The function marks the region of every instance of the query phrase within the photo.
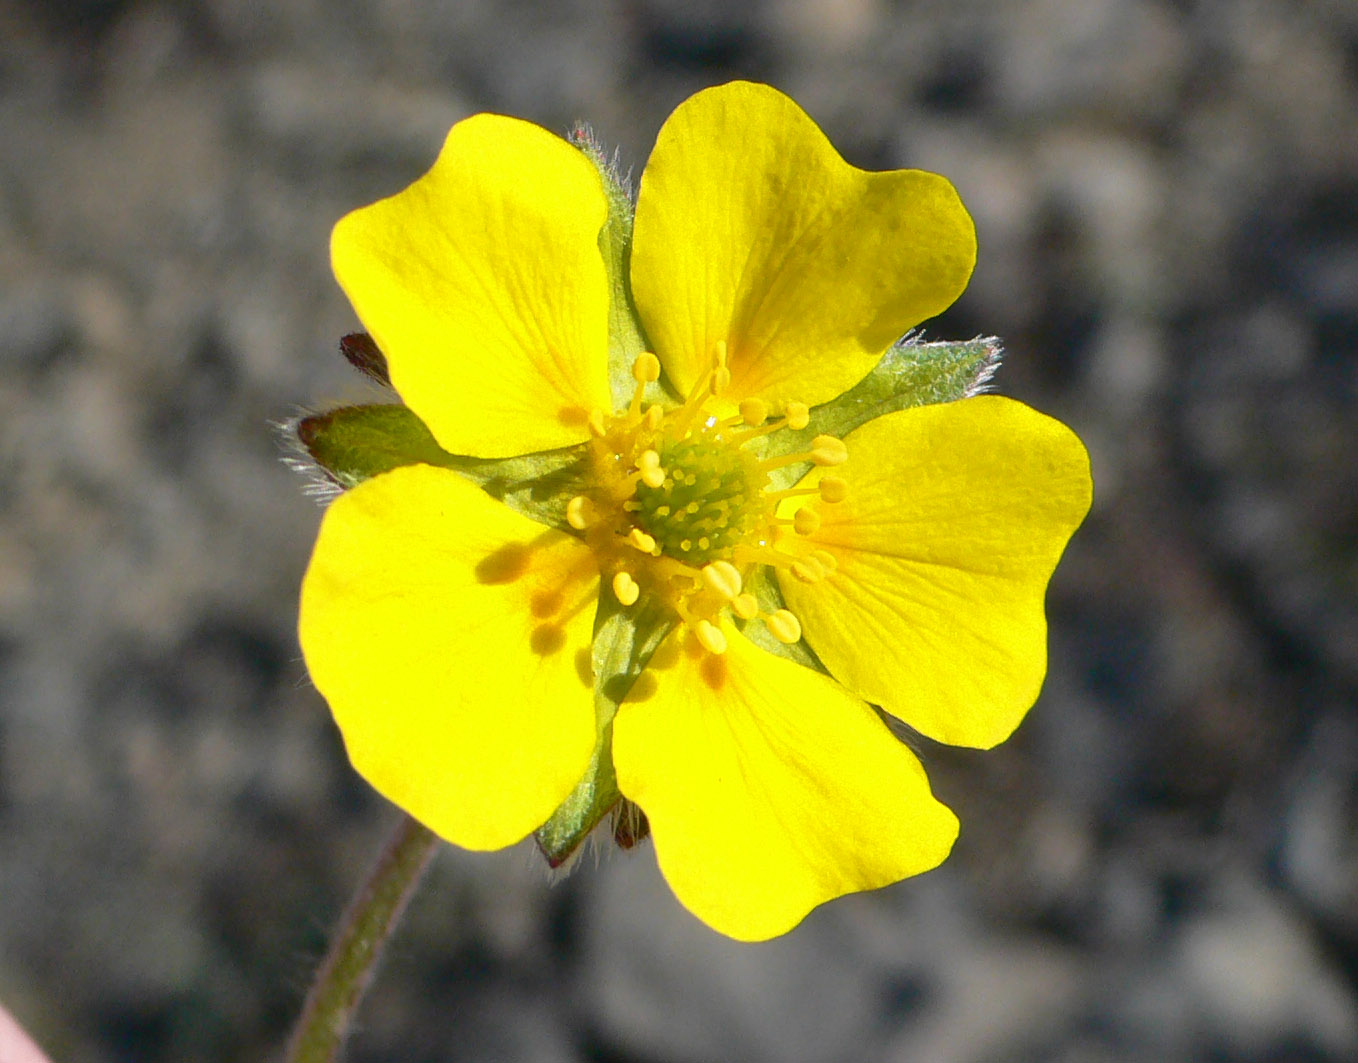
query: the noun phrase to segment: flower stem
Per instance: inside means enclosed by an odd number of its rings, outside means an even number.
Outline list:
[[[435,834],[403,813],[396,829],[381,851],[338,926],[327,956],[309,992],[286,1052],[286,1063],[333,1063],[337,1058],[351,1020],[367,988],[380,955],[433,854],[437,840]]]

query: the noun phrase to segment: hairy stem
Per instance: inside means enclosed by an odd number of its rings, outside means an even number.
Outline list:
[[[333,1063],[337,1058],[352,1018],[366,990],[383,949],[432,856],[438,839],[426,828],[405,814],[385,844],[338,926],[328,954],[310,990],[288,1046],[286,1063]]]

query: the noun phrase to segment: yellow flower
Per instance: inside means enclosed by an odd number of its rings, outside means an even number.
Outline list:
[[[1061,551],[1090,504],[1087,455],[1068,428],[1018,403],[991,395],[891,411],[842,435],[817,430],[817,416],[866,377],[901,334],[947,307],[964,288],[975,259],[974,227],[948,181],[920,171],[864,172],[845,163],[806,114],[773,88],[737,82],[692,96],[665,123],[639,185],[627,272],[610,274],[610,190],[587,154],[529,122],[480,114],[454,126],[433,169],[404,192],[348,215],[335,228],[331,252],[336,276],[387,361],[392,384],[445,452],[491,460],[554,450],[562,519],[540,523],[451,468],[411,463],[365,480],[330,504],[302,590],[300,637],[311,675],[333,710],[355,767],[381,792],[449,841],[476,850],[508,846],[541,827],[586,778],[608,778],[648,819],[662,872],[683,905],[718,931],[748,941],[784,933],[825,899],[898,881],[941,863],[956,837],[956,818],[932,796],[922,766],[871,705],[938,741],[987,748],[1008,736],[1036,697],[1046,669],[1044,591]]]

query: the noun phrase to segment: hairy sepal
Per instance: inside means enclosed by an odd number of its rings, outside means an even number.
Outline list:
[[[1003,348],[996,337],[980,337],[966,341],[922,342],[912,333],[894,344],[865,378],[839,397],[812,409],[809,426],[800,432],[778,432],[767,453],[768,457],[807,449],[814,436],[826,434],[841,438],[868,421],[903,409],[955,401],[983,393],[1000,364]],[[811,466],[799,465],[780,470],[773,477],[778,488],[797,482]]]
[[[605,266],[609,290],[609,382],[616,409],[629,403],[635,388],[632,367],[637,356],[649,348],[631,290],[630,269],[634,211],[634,198],[629,176],[620,172],[616,155],[610,158],[587,125],[581,124],[573,129],[568,138],[594,165],[600,176],[608,205],[608,217],[599,235],[599,249]],[[651,402],[675,402],[677,397],[661,380],[647,386],[647,399]]]
[[[647,598],[625,609],[606,591],[601,597],[595,623],[592,658],[595,681],[596,715],[600,734],[588,770],[569,797],[534,835],[539,847],[551,868],[561,867],[601,821],[625,800],[618,788],[612,758],[612,720],[619,707],[674,624],[674,613],[655,599]]]
[[[580,490],[579,468],[584,448],[579,446],[501,459],[484,459],[451,454],[439,447],[428,427],[409,408],[399,404],[375,404],[343,407],[299,419],[295,431],[300,445],[335,484],[347,490],[372,477],[406,465],[425,464],[454,470],[475,482],[491,496],[540,523],[567,530],[565,503]]]

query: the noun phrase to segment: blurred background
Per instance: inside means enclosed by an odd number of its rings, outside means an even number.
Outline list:
[[[752,1061],[1337,1063],[1358,1058],[1358,7],[1352,0],[624,0],[554,3],[382,0],[0,0],[0,998],[60,1062],[275,1059],[333,923],[394,816],[351,772],[294,641],[295,597],[320,512],[282,461],[270,424],[308,407],[372,397],[337,353],[337,338],[357,325],[327,269],[328,228],[344,211],[400,189],[429,166],[452,122],[483,109],[524,116],[560,132],[582,117],[639,172],[664,116],[694,90],[739,76],[769,81],[797,98],[850,161],[867,168],[922,167],[949,175],[975,216],[982,250],[972,287],[927,333],[935,339],[998,333],[1008,344],[998,389],[1066,420],[1092,450],[1098,497],[1050,589],[1051,671],[1042,698],[1014,739],[993,753],[923,749],[936,788],[964,823],[954,857],[936,873],[817,910],[792,935],[763,946],[734,946],[694,921],[666,893],[649,848],[592,859],[553,885],[530,846],[487,856],[443,850],[391,951],[349,1050],[352,1062],[477,1060],[625,1063]]]

